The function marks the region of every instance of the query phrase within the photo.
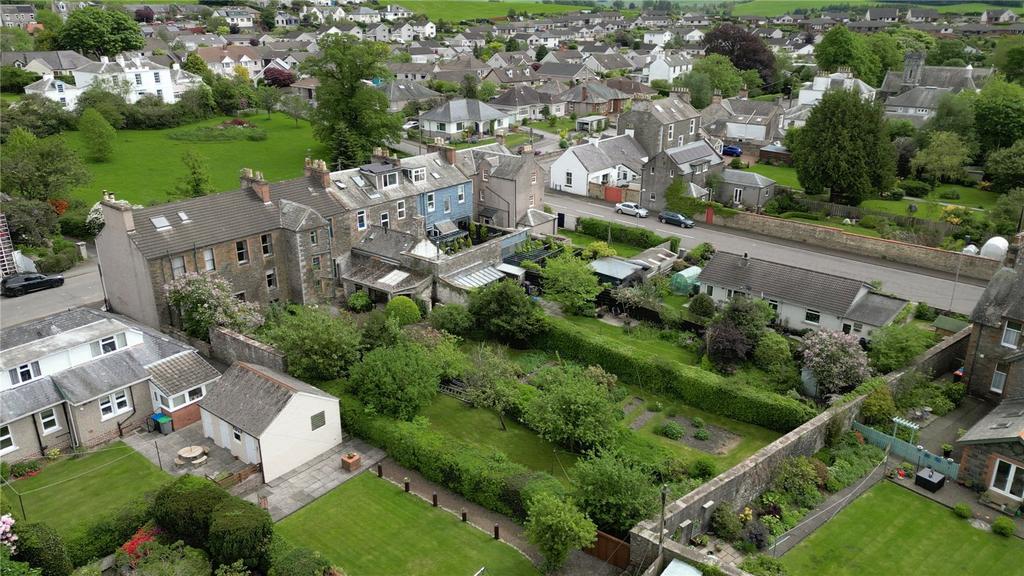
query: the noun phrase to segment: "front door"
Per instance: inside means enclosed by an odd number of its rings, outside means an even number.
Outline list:
[[[203,430],[204,437],[213,439],[213,426],[212,419],[209,413],[201,410],[201,415]]]

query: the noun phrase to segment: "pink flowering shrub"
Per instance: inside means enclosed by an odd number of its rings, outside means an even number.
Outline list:
[[[6,546],[12,556],[16,551],[16,544],[18,537],[13,531],[13,527],[15,523],[14,518],[9,514],[0,515],[0,544]]]
[[[822,330],[807,335],[804,339],[804,367],[811,371],[822,392],[829,394],[834,394],[850,390],[861,384],[870,374],[867,355],[860,346],[858,336]]]
[[[244,333],[250,331],[262,323],[262,318],[259,308],[255,303],[245,302],[233,296],[231,286],[228,281],[218,276],[209,274],[203,275],[190,273],[166,286],[169,303],[179,311],[183,330],[191,336],[206,340],[211,326],[221,326]]]

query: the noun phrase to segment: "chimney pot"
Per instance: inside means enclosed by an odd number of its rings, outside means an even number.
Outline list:
[[[450,146],[446,146],[443,150],[445,159],[449,164],[454,166],[456,163],[456,149]]]
[[[712,101],[713,104],[721,103],[722,99],[722,94],[720,90],[716,89],[713,94]]]

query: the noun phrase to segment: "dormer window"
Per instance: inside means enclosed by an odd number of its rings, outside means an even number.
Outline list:
[[[409,170],[411,169],[404,170],[405,176],[415,183],[422,182],[426,180],[426,168],[416,168]]]
[[[97,357],[114,352],[127,346],[125,333],[122,332],[112,336],[106,337],[100,340],[90,343],[92,357]]]
[[[1010,348],[1017,348],[1020,342],[1021,333],[1023,328],[1022,323],[1010,320],[1007,320],[1003,332],[1001,342],[1002,345]]]
[[[382,174],[382,187],[387,188],[398,185],[398,172],[390,172],[392,173]]]
[[[36,360],[9,370],[9,373],[12,385],[22,384],[33,380],[40,377],[41,373],[39,364]]]

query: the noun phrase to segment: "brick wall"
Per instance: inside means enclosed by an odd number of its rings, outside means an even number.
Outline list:
[[[1000,401],[1024,399],[1024,367],[1019,363],[1010,363],[1003,360],[1006,356],[1016,353],[1014,349],[1002,345],[1003,327],[994,327],[975,324],[968,349],[966,350],[965,371],[965,379],[968,384],[968,392],[973,396],[998,402]],[[1004,384],[1002,394],[995,393],[990,390],[995,370],[1000,364],[1007,375]]]
[[[179,430],[200,420],[200,411],[198,402],[184,407],[178,410],[172,412],[165,409],[161,408],[161,412],[171,417],[173,430]]]
[[[972,482],[976,486],[983,490],[987,490],[991,482],[997,459],[1002,459],[1018,466],[1024,468],[1024,445],[1017,441],[989,444],[972,444],[963,446],[960,464],[959,480]]]
[[[851,234],[835,228],[810,224],[750,213],[742,212],[730,217],[715,215],[714,224],[730,228],[735,228],[757,233],[806,243],[811,245],[874,257],[894,262],[955,274],[959,265],[959,275],[987,281],[1001,265],[1000,261],[902,242]]]
[[[227,364],[231,364],[237,361],[259,364],[280,372],[287,372],[286,360],[283,354],[274,348],[246,336],[222,327],[213,327],[210,331],[210,346],[213,357]]]

